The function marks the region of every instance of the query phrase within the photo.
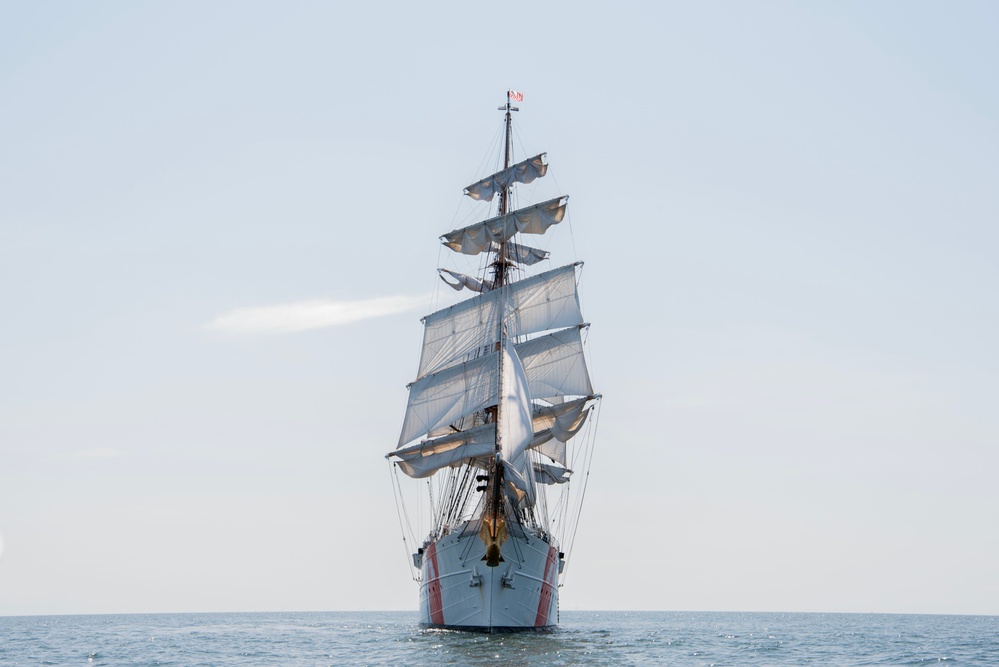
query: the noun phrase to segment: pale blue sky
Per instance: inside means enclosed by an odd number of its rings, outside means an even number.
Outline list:
[[[517,121],[524,152],[548,152],[556,184],[571,195],[571,233],[558,241],[586,262],[582,283],[596,385],[605,396],[595,468],[562,606],[569,609],[861,611],[999,614],[999,315],[996,305],[999,190],[998,8],[992,3],[508,3],[503,11],[472,5],[285,3],[56,3],[6,3],[0,15],[0,614],[245,610],[416,609],[418,589],[408,578],[384,455],[394,445],[418,356],[420,315],[432,308],[440,235],[469,212],[460,190],[474,179],[500,123],[499,105],[508,86],[527,94]],[[366,318],[357,301],[397,314]]]

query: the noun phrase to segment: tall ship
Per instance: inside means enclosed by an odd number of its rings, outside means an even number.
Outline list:
[[[445,233],[440,239],[455,259],[478,262],[477,274],[439,267],[440,278],[455,290],[471,292],[471,297],[425,316],[422,350],[415,380],[408,385],[409,395],[397,448],[388,454],[408,561],[419,587],[420,622],[424,627],[487,632],[554,628],[559,620],[559,595],[571,553],[593,452],[600,395],[594,392],[588,368],[586,342],[589,326],[582,316],[578,288],[583,263],[552,264],[549,250],[542,249],[550,229],[566,220],[568,196],[563,194],[526,206],[519,191],[549,173],[546,153],[517,161],[514,155],[512,115],[523,94],[508,90],[502,129],[501,168],[463,189],[487,219]],[[531,246],[520,239],[531,234]]]

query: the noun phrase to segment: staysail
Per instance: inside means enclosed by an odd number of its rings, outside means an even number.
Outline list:
[[[534,437],[531,394],[525,366],[507,337],[503,342],[501,352],[501,385],[498,410],[500,417],[498,428],[502,435],[500,450],[508,484],[508,492],[519,501],[533,506],[535,499],[535,488],[531,460],[527,450]]]

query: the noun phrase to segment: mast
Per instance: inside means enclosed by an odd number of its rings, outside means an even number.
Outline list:
[[[502,351],[498,356],[499,369],[498,376],[499,387],[497,404],[495,412],[496,429],[495,445],[489,482],[490,488],[490,535],[494,543],[499,538],[502,500],[502,452],[501,407],[503,402],[502,389],[504,385],[503,370],[503,356]],[[509,264],[506,258],[506,241],[499,243],[499,251],[494,262],[494,289],[500,290],[498,302],[498,324],[499,328],[497,350],[503,350],[505,333],[504,329],[503,296],[502,289],[508,278]],[[511,105],[511,97],[508,89],[505,107],[498,107],[501,111],[505,110],[504,170],[511,166],[511,147],[512,111],[520,111]],[[508,184],[500,191],[499,216],[507,214],[509,210],[510,185]],[[498,565],[497,561],[490,559],[486,564],[493,566]]]
[[[497,109],[505,112],[504,170],[510,167],[511,163],[512,141],[512,111],[519,111],[519,108],[511,106],[510,92],[508,89],[506,105]],[[506,240],[500,244],[500,249],[494,264],[494,288],[502,287],[508,280],[509,263],[506,257]],[[510,186],[506,185],[500,193],[499,210],[499,216],[507,215],[510,208],[509,202]]]

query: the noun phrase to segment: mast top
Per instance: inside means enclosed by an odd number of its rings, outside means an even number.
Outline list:
[[[504,170],[509,168],[511,163],[512,141],[511,133],[512,119],[511,112],[520,109],[511,105],[512,101],[523,101],[523,93],[508,89],[506,105],[498,109],[505,112]],[[499,250],[493,263],[494,275],[492,284],[496,287],[502,287],[508,280],[508,273],[511,267],[506,255],[506,244],[504,240],[499,245]],[[500,192],[499,212],[500,216],[506,215],[509,211],[510,184],[506,184]]]
[[[505,111],[508,113],[512,111],[519,111],[519,108],[511,106],[511,101],[521,102],[524,98],[523,92],[508,90],[507,93],[507,101],[505,106],[498,107],[498,110]]]

